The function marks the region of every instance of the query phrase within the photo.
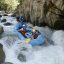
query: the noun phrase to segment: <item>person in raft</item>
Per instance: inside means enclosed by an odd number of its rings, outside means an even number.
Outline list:
[[[30,37],[32,32],[32,28],[31,27],[27,25],[25,18],[22,16],[18,16],[17,18],[16,16],[17,24],[15,26],[15,31],[18,36],[18,37],[20,40],[24,40],[25,38],[29,38]],[[30,34],[30,36],[28,36],[27,33],[25,37],[25,33],[27,32],[31,33]]]
[[[18,16],[17,18],[16,16],[17,23],[15,27],[15,31],[18,36],[19,39],[21,40],[25,40],[25,43],[30,44],[33,46],[35,46],[38,45],[36,46],[40,45],[45,44],[45,39],[46,41],[44,33],[43,35],[38,31],[27,25],[25,18],[22,16]]]

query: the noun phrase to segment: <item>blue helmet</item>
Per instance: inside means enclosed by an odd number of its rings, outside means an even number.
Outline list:
[[[25,18],[22,16],[20,16],[20,20],[23,22],[26,22]]]
[[[21,22],[26,22],[25,18],[23,16],[20,16],[16,17],[17,21],[21,21],[19,22],[23,21]]]

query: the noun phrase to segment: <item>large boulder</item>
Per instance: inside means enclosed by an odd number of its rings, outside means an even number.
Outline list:
[[[5,54],[3,50],[3,46],[4,45],[0,44],[0,64],[4,62],[5,58]]]
[[[18,16],[19,15],[23,15],[26,19],[26,20],[31,22],[31,23],[35,25],[40,25],[38,26],[43,25],[41,26],[46,25],[47,25],[52,28],[54,28],[54,25],[56,21],[57,23],[57,19],[59,21],[58,19],[61,18],[61,20],[62,20],[61,16],[62,17],[64,18],[64,1],[62,0],[26,0],[28,1],[24,0],[22,2],[24,3],[20,4],[19,4],[16,10],[16,15]],[[64,23],[63,21],[62,23]],[[62,21],[60,21],[60,22],[61,22]],[[46,24],[43,24],[44,23]],[[59,27],[60,27],[60,26],[59,25]]]
[[[3,27],[1,25],[0,27],[0,33],[1,35],[4,31]]]

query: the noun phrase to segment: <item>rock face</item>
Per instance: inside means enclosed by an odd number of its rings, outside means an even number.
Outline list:
[[[56,30],[64,30],[64,20],[59,20],[55,22],[54,27]]]
[[[21,6],[21,4],[19,5],[18,6],[16,10],[16,14],[17,12],[16,16],[21,15],[25,16],[26,20],[29,21],[35,25],[37,25],[41,26],[42,25],[43,27],[43,23],[44,21],[45,25],[47,25],[52,28],[55,28],[54,24],[56,24],[56,21],[59,21],[63,23],[64,21],[64,19],[62,22],[62,20],[64,17],[64,0],[26,0],[28,1],[24,0],[23,1]],[[58,25],[58,27],[59,27],[59,26]]]
[[[2,26],[0,26],[0,33],[1,35],[4,31]]]
[[[3,62],[4,62],[5,58],[5,53],[3,51],[3,47],[0,43],[0,64]]]

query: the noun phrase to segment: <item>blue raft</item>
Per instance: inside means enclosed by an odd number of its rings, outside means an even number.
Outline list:
[[[15,27],[15,31],[20,40],[25,40],[29,38],[31,38],[33,31],[32,30],[33,28],[27,25],[28,24],[24,21],[25,22],[18,22]],[[33,46],[39,45],[43,45],[45,42],[45,35],[44,34],[42,35],[39,31],[39,36],[38,34],[37,38],[31,39],[29,43],[30,44]],[[25,25],[26,29],[26,32],[29,34],[23,35],[23,32],[20,33],[18,30],[23,28]]]

